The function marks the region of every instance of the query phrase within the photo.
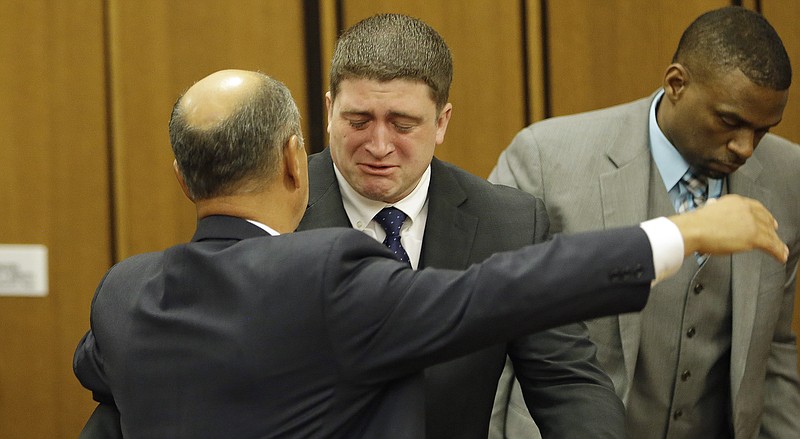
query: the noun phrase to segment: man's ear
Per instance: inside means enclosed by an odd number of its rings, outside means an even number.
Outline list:
[[[333,112],[333,101],[331,91],[327,91],[325,95],[325,101],[327,113],[327,131],[330,135],[333,115],[332,110]]]
[[[305,184],[302,180],[305,178],[304,167],[307,166],[307,155],[305,149],[297,135],[292,135],[284,146],[283,153],[286,182],[296,189],[300,188]]]
[[[665,73],[663,86],[665,91],[665,95],[669,100],[673,102],[677,100],[682,96],[690,82],[690,76],[688,71],[685,66],[679,63],[673,63],[667,67],[667,69]]]
[[[437,118],[436,125],[437,125],[436,132],[436,145],[441,145],[444,141],[445,136],[447,128],[452,112],[452,103],[447,103],[439,114]]]
[[[173,169],[177,180],[184,194],[190,201],[194,202],[194,200],[190,193],[190,192],[183,176],[177,163],[177,160],[173,160]]]

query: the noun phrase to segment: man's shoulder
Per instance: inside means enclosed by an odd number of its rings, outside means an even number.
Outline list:
[[[520,130],[504,152],[510,160],[526,163],[537,158],[537,154],[560,161],[569,159],[586,160],[594,160],[593,157],[606,150],[602,146],[614,145],[624,139],[643,138],[647,132],[649,109],[653,96],[640,99],[639,100],[615,106],[587,112],[551,118],[536,122]]]
[[[528,126],[526,129],[539,129],[572,127],[579,125],[596,124],[602,126],[610,119],[621,121],[632,116],[646,117],[648,110],[654,96],[649,96],[637,100],[612,106],[579,113],[553,117],[536,122]]]
[[[792,170],[800,172],[796,165],[800,159],[800,145],[780,136],[774,134],[768,133],[763,138],[756,149],[754,153],[758,156],[760,160],[775,161],[782,163],[784,167],[791,168]]]
[[[470,198],[477,198],[482,203],[488,203],[495,206],[506,206],[510,209],[528,209],[537,203],[537,198],[532,195],[518,189],[503,185],[494,184],[463,169],[453,164],[444,161],[438,160],[439,166],[439,172],[447,172],[460,186]],[[431,184],[436,184],[434,176]]]

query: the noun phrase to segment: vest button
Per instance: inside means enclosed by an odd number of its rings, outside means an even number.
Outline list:
[[[681,409],[677,409],[673,414],[673,419],[677,420],[678,419],[682,417],[683,413]]]
[[[694,286],[693,290],[695,294],[700,294],[703,290],[704,288],[702,284],[699,283]]]
[[[691,372],[688,370],[684,370],[681,374],[681,380],[683,381],[687,381],[691,376]]]
[[[695,327],[691,327],[686,331],[688,332],[686,334],[688,338],[692,338],[696,333],[696,331]]]

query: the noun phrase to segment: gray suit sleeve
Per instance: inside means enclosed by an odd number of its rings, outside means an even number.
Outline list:
[[[780,317],[776,324],[766,370],[764,394],[764,411],[762,417],[759,438],[764,439],[775,439],[792,436],[800,433],[800,417],[796,414],[800,413],[800,382],[798,382],[796,337],[791,328],[798,265],[797,250],[794,257],[786,263],[787,281],[785,285]]]
[[[508,352],[513,364],[513,372],[504,371],[504,376],[515,376],[518,381],[505,384],[506,397],[500,396],[506,404],[502,426],[494,419],[493,438],[519,439],[536,437],[537,426],[542,438],[580,437],[625,438],[625,412],[623,404],[614,391],[613,384],[596,359],[596,346],[588,339],[588,331],[583,323],[575,323],[517,338],[509,344]],[[516,186],[511,169],[516,166],[508,161],[515,159],[510,154],[504,156],[495,172],[506,177],[502,181],[510,186]],[[547,237],[543,234],[535,237],[535,242],[540,242]],[[537,215],[546,215],[542,205],[537,211]],[[537,224],[546,223],[546,218],[537,219]],[[511,391],[519,386],[523,392]],[[502,433],[498,436],[498,427]],[[522,135],[515,140],[522,140]]]
[[[535,126],[529,126],[518,133],[507,148],[500,155],[497,162],[488,179],[492,183],[505,185],[520,189],[545,201],[545,195],[542,184],[541,161],[538,156],[538,151],[534,134]]]

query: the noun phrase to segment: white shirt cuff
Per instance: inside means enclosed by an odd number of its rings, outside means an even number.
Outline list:
[[[677,226],[665,217],[660,217],[640,223],[640,227],[644,230],[650,242],[652,250],[654,267],[656,276],[651,285],[652,286],[676,273],[680,268],[683,261],[684,251],[684,245],[683,238]]]

